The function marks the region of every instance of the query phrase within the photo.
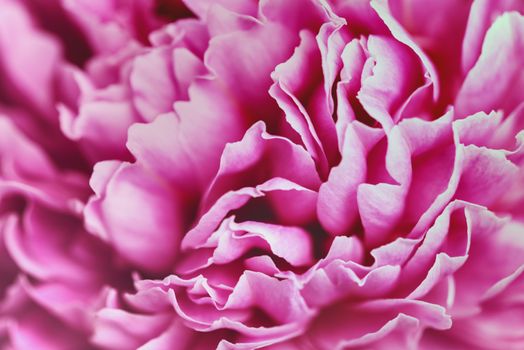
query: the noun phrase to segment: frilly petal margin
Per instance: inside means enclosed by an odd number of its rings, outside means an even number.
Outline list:
[[[523,349],[524,241],[522,237],[524,194],[524,103],[522,69],[523,5],[515,0],[488,1],[356,0],[129,0],[74,0],[31,1],[0,0],[0,313],[0,347],[10,349],[297,349]]]

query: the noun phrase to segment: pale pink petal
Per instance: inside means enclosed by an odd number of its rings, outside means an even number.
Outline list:
[[[507,188],[517,178],[518,167],[508,160],[507,160],[503,152],[498,150],[491,150],[484,148],[480,148],[473,145],[469,145],[464,147],[465,154],[460,181],[457,190],[455,194],[455,198],[477,203],[480,205],[490,205],[505,192]]]
[[[181,190],[189,192],[206,187],[218,168],[221,153],[226,143],[238,140],[243,132],[246,126],[238,107],[230,98],[225,95],[222,89],[216,89],[221,84],[216,80],[198,80],[189,89],[190,101],[176,102],[175,107],[175,112],[157,117],[154,122],[146,125],[134,125],[129,132],[128,147],[139,163],[177,185]],[[208,135],[202,138],[198,135]]]
[[[367,168],[366,157],[371,145],[366,145],[361,141],[361,137],[365,137],[369,139],[381,137],[381,134],[375,135],[371,133],[359,136],[358,132],[351,123],[346,128],[342,153],[342,159],[339,165],[331,169],[328,180],[319,188],[319,197],[317,206],[318,218],[322,225],[330,234],[337,235],[348,233],[348,231],[354,223],[358,215],[357,198],[357,190],[359,185],[365,181]]]
[[[439,260],[447,260],[443,257],[437,258],[437,255],[441,252],[453,257],[463,257],[468,253],[470,238],[470,232],[465,217],[464,208],[468,204],[456,201],[449,204],[444,210],[436,219],[434,223],[420,240],[422,241],[415,249],[407,262],[403,265],[401,280],[402,278],[401,289],[405,290],[409,290],[408,294],[413,290],[419,286],[429,273],[429,280],[434,279],[431,274],[439,274]],[[444,261],[450,269],[459,267],[463,260],[458,262],[452,261]],[[435,266],[436,271],[430,272],[431,266]],[[445,242],[449,240],[449,244]]]
[[[118,309],[113,309],[107,308],[99,311],[96,315],[94,323],[94,333],[91,341],[98,346],[104,349],[110,349],[114,348],[123,349],[127,349],[138,348],[151,339],[161,335],[163,331],[167,328],[172,320],[173,316],[169,314],[143,315],[135,314]]]
[[[396,285],[397,280],[400,274],[400,266],[394,266],[390,265],[382,266],[372,270],[363,278],[359,278],[351,269],[339,261],[335,261],[318,270],[304,286],[301,293],[308,305],[316,307],[324,307],[346,298],[375,298],[383,296],[392,291]]]
[[[273,178],[260,185],[253,187],[248,187],[226,193],[210,208],[202,216],[197,223],[184,237],[182,241],[182,249],[186,249],[192,247],[196,247],[205,242],[210,235],[215,230],[230,211],[241,208],[251,199],[265,196],[269,193],[274,192],[285,192],[289,191],[310,193],[312,191],[287,180],[280,178]],[[309,200],[315,199],[306,194]]]
[[[371,247],[375,247],[386,242],[389,239],[387,235],[390,231],[398,222],[404,210],[402,203],[404,203],[405,192],[400,186],[382,183],[377,185],[362,184],[358,187],[357,194],[357,201],[360,215],[366,234],[366,243]]]
[[[347,31],[347,27],[339,24],[326,23],[321,28],[317,36],[318,47],[322,61],[323,91],[318,86],[314,94],[310,98],[310,102],[305,104],[311,112],[316,129],[321,140],[329,162],[332,165],[338,162],[338,144],[336,134],[336,128],[333,116],[334,110],[334,100],[332,94],[333,88],[343,64],[340,57],[349,39],[349,35]]]
[[[18,98],[20,104],[27,104],[35,109],[35,111],[48,117],[54,117],[53,84],[53,79],[61,57],[61,50],[59,44],[54,38],[37,28],[21,4],[15,1],[3,1],[0,19],[0,57],[2,72],[8,76],[1,78],[10,82],[7,87],[14,98]],[[38,56],[38,65],[33,61]],[[14,34],[17,40],[12,40]]]
[[[523,253],[524,245],[524,239],[522,235],[522,224],[516,223],[505,225],[494,223],[477,222],[481,219],[474,217],[479,214],[471,211],[472,231],[472,240],[468,259],[464,266],[455,274],[456,286],[454,313],[468,312],[468,309],[479,305],[481,300],[485,298],[488,291],[501,281],[517,271],[524,263]]]
[[[87,214],[93,216],[87,216],[88,226],[103,227],[103,233],[119,253],[135,265],[150,271],[162,271],[169,270],[173,264],[181,237],[180,232],[183,222],[181,216],[180,197],[167,183],[153,176],[140,166],[124,163],[117,168],[103,190],[93,197],[88,205]],[[97,168],[93,176],[93,183],[97,184],[107,182],[107,171],[103,168]],[[96,179],[100,175],[102,180]]]
[[[290,227],[247,221],[239,223],[231,221],[228,228],[233,232],[220,232],[218,245],[214,252],[213,256],[215,263],[221,263],[228,262],[237,258],[250,249],[256,247],[265,248],[264,245],[268,245],[269,251],[289,262],[290,264],[298,266],[311,264],[312,260],[312,243],[308,233],[302,229],[297,227]],[[261,245],[262,240],[265,244]]]
[[[219,4],[210,5],[207,15],[207,25],[211,37],[219,36],[237,31],[247,31],[252,29],[256,26],[260,24],[260,22],[257,18],[244,14],[238,13],[226,8]]]
[[[414,317],[401,313],[396,318],[389,321],[379,330],[373,333],[370,333],[358,339],[351,341],[345,341],[340,343],[338,347],[340,349],[346,348],[367,350],[370,346],[377,350],[385,350],[393,348],[411,349],[417,347],[417,340],[421,332],[419,325],[420,325],[419,321]]]
[[[175,78],[173,73],[171,60],[172,54],[172,47],[155,48],[137,57],[133,61],[133,66],[130,77],[130,84],[133,94],[133,101],[138,111],[146,121],[151,121],[160,114],[172,111],[173,105],[177,92],[174,84]]]
[[[255,306],[260,308],[277,322],[282,323],[301,322],[306,321],[312,313],[300,295],[298,289],[289,281],[283,281],[258,273],[246,271],[240,279],[233,292],[230,296],[225,306],[227,308],[242,308]]]
[[[521,73],[523,67],[520,59],[521,53],[524,49],[524,18],[516,12],[501,15],[489,29],[484,40],[480,57],[468,74],[456,98],[455,105],[458,116],[463,117],[479,111],[490,112],[497,109],[503,109],[509,113],[521,103],[524,98],[524,79]]]
[[[134,122],[139,120],[129,100],[127,92],[120,87],[112,86],[112,87],[84,96],[84,100],[79,107],[78,112],[71,110],[64,105],[58,105],[60,122],[62,131],[67,137],[80,143],[85,152],[93,162],[112,158],[125,159],[129,157],[124,145],[127,138],[127,128]]]
[[[524,12],[524,4],[518,0],[502,0],[494,2],[487,0],[477,0],[472,3],[462,47],[462,69],[463,73],[468,73],[475,64],[481,54],[482,44],[489,29],[497,17],[508,11],[515,11]]]
[[[234,143],[227,144],[223,151],[218,171],[204,199],[203,206],[208,207],[220,196],[228,191],[244,187],[255,186],[275,177],[283,178],[307,188],[315,190],[318,186],[320,181],[311,156],[301,147],[284,138],[267,134],[265,123],[257,122],[247,131],[242,140]]]

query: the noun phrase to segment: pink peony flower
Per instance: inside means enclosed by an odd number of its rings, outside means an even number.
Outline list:
[[[8,349],[279,349],[524,349],[524,60],[524,6],[521,1],[293,0],[80,1],[0,0],[0,347]]]

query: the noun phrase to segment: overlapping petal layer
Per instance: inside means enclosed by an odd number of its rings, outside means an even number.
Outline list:
[[[0,345],[8,348],[195,349],[410,349],[522,349],[522,309],[524,258],[523,218],[524,190],[523,6],[517,1],[464,1],[329,0],[67,1],[0,1]]]

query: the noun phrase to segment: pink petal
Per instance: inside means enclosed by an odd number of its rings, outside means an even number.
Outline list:
[[[238,140],[243,132],[245,122],[239,110],[232,100],[224,95],[221,89],[217,89],[219,83],[215,80],[199,80],[192,85],[189,91],[190,101],[176,102],[175,107],[176,114],[167,114],[156,118],[154,122],[146,125],[135,124],[129,131],[128,147],[139,163],[176,185],[181,190],[189,192],[206,187],[218,168],[221,153],[226,143]],[[203,138],[198,135],[209,135]],[[214,113],[218,109],[222,113]]]
[[[129,313],[123,310],[106,308],[99,311],[96,316],[94,327],[94,333],[92,337],[92,342],[98,346],[109,349],[116,347],[124,349],[138,348],[149,340],[158,337],[168,326],[172,319],[171,314],[142,315]]]
[[[312,191],[287,180],[280,178],[273,178],[262,184],[255,187],[248,187],[226,193],[210,208],[202,216],[199,221],[184,237],[182,241],[182,249],[186,249],[192,247],[196,247],[205,242],[211,234],[230,211],[240,208],[248,202],[252,198],[256,198],[265,196],[269,193],[274,192],[287,191],[312,193]],[[314,199],[307,195],[309,200]]]
[[[509,113],[524,99],[524,80],[521,73],[522,67],[520,56],[524,49],[524,18],[519,14],[514,12],[502,15],[495,21],[488,31],[484,40],[480,57],[468,74],[456,98],[455,105],[458,116],[463,117],[478,111],[490,112],[495,109],[503,109]],[[507,33],[513,33],[510,37]]]
[[[341,56],[343,64],[340,74],[340,80],[337,84],[336,92],[337,104],[336,116],[337,116],[336,126],[339,148],[341,151],[344,139],[344,135],[346,124],[358,118],[353,109],[352,98],[354,101],[361,86],[361,81],[362,71],[367,58],[361,40],[353,39],[345,46]]]
[[[359,278],[350,268],[339,261],[335,261],[318,270],[317,270],[309,281],[304,286],[301,292],[307,304],[313,307],[325,307],[338,301],[349,298],[353,298],[357,299],[360,297],[371,298],[375,298],[383,296],[392,291],[396,284],[400,271],[400,266],[383,266],[372,270],[363,278]]]
[[[203,19],[206,19],[210,8],[214,5],[218,5],[230,11],[251,16],[256,15],[257,10],[258,10],[256,2],[248,0],[188,0],[184,0],[184,2],[189,9]]]
[[[316,189],[320,181],[313,162],[309,154],[301,147],[292,143],[288,139],[271,135],[266,132],[266,125],[262,122],[257,122],[247,131],[242,140],[226,145],[221,157],[220,167],[212,183],[204,200],[204,207],[211,205],[218,197],[228,191],[242,187],[255,186],[275,177],[283,178],[296,183],[307,188]]]
[[[84,101],[80,106],[77,114],[72,111],[63,105],[59,106],[61,130],[67,137],[80,143],[86,151],[92,161],[104,160],[113,158],[120,159],[125,159],[129,157],[127,151],[124,146],[127,138],[127,129],[134,122],[138,120],[138,117],[134,111],[133,106],[129,103],[127,93],[116,87],[99,92],[99,96],[92,96],[86,97]]]
[[[436,100],[440,93],[440,87],[438,75],[434,66],[431,61],[421,48],[420,48],[406,31],[391,14],[387,0],[371,0],[371,6],[376,12],[386,25],[395,39],[411,48],[413,51],[419,58],[428,73],[433,85],[433,98]]]
[[[505,158],[503,152],[496,150],[491,150],[484,148],[479,148],[473,145],[464,147],[465,155],[462,172],[459,184],[454,198],[461,199],[482,205],[490,205],[505,192],[507,188],[516,178],[519,168]]]
[[[370,149],[366,147],[373,146],[363,144],[359,137],[373,138],[377,139],[377,135],[370,134],[360,136],[351,123],[346,128],[344,139],[345,140],[342,151],[342,159],[339,165],[331,169],[328,180],[320,187],[317,208],[318,216],[319,220],[323,226],[330,234],[337,235],[348,233],[348,231],[354,223],[358,215],[357,198],[357,189],[359,185],[365,181],[367,168],[366,157]]]
[[[110,240],[119,253],[134,264],[149,271],[162,271],[169,270],[173,264],[180,239],[181,221],[180,214],[179,198],[176,193],[171,190],[168,184],[152,176],[138,165],[122,164],[114,172],[106,187],[89,201],[86,211],[88,225],[92,227],[103,227],[102,233]],[[100,167],[95,170],[93,184],[99,184],[107,181],[107,170]],[[101,176],[103,180],[96,179]]]
[[[465,265],[454,275],[456,282],[456,301],[452,312],[460,313],[469,311],[468,309],[479,305],[481,300],[485,298],[486,293],[498,283],[516,272],[524,263],[523,253],[524,247],[524,241],[521,234],[522,225],[518,223],[503,225],[499,222],[478,222],[482,219],[474,216],[479,214],[471,211],[472,231],[472,239],[469,257]]]
[[[418,301],[408,301],[400,299],[380,299],[355,305],[349,304],[342,304],[326,310],[314,322],[305,337],[307,341],[313,344],[316,349],[342,349],[352,345],[372,345],[390,333],[391,328],[396,328],[400,319],[410,318],[418,321],[418,330],[428,327],[433,327],[439,329],[448,329],[451,325],[451,319],[445,314],[444,309],[438,306]],[[399,330],[412,334],[413,330],[411,326],[403,328],[407,325],[402,322],[403,326]],[[348,318],[348,314],[354,316]],[[407,340],[405,334],[403,339]]]
[[[53,78],[61,58],[61,50],[54,38],[36,28],[32,20],[18,2],[8,1],[2,4],[2,10],[0,20],[0,47],[2,66],[2,71],[7,75],[7,79],[10,83],[8,88],[12,93],[18,90],[21,99],[19,103],[26,104],[36,109],[36,111],[48,116],[54,116]],[[34,57],[38,57],[38,64],[34,63]],[[16,40],[12,40],[15,36]]]
[[[271,84],[270,74],[277,64],[289,57],[297,40],[291,32],[283,29],[279,24],[268,23],[258,25],[247,31],[238,31],[219,36],[212,39],[206,52],[204,62],[209,69],[223,85],[220,90],[225,90],[228,100],[232,99],[244,110],[244,119],[251,120],[267,120],[267,116],[275,112],[275,105],[267,94],[259,92],[268,90]],[[273,40],[276,36],[280,37],[278,41]]]
[[[299,266],[311,264],[312,260],[312,242],[309,233],[298,227],[289,227],[248,221],[237,223],[231,221],[229,225],[230,233],[226,232],[220,234],[217,248],[214,252],[213,256],[216,263],[221,263],[224,259],[227,263],[233,258],[240,256],[252,247],[261,246],[258,241],[262,240],[268,245],[270,252],[284,259],[293,265]],[[240,251],[234,252],[240,248]]]
[[[401,105],[420,83],[421,73],[416,67],[419,65],[418,58],[407,48],[396,40],[379,36],[369,36],[367,43],[367,47],[369,51],[370,57],[368,61],[373,62],[372,74],[368,77],[363,79],[362,83],[362,87],[358,93],[358,98],[371,117],[381,124],[386,131],[392,127],[392,122],[391,118]]]
[[[313,32],[316,32],[323,22],[324,23],[327,19],[325,5],[316,1],[306,0],[262,0],[259,6],[260,17],[270,22],[280,23],[292,32],[296,33],[303,29],[308,29]]]
[[[332,129],[334,125],[331,116],[323,112],[318,116],[307,107],[312,95],[322,87],[320,52],[316,41],[311,33],[302,30],[300,34],[300,44],[296,47],[292,56],[286,61],[278,65],[272,75],[274,82],[269,91],[271,96],[275,99],[285,113],[286,120],[299,135],[306,148],[320,165],[325,168],[328,149],[324,149],[323,140],[324,136],[328,136],[328,140],[332,141],[330,135],[322,135],[321,132],[325,133],[327,129]]]
[[[311,315],[311,311],[307,306],[302,298],[299,294],[298,289],[289,281],[281,281],[263,274],[246,271],[240,279],[233,292],[230,296],[226,304],[225,308],[243,308],[256,306],[260,308],[276,321],[280,323],[287,323],[299,321],[304,321]]]
[[[176,78],[173,73],[171,59],[173,52],[171,47],[155,48],[137,57],[133,61],[133,65],[130,76],[130,83],[133,94],[133,101],[138,111],[146,121],[151,121],[160,114],[172,111],[174,101],[177,93],[174,82]]]
[[[477,0],[472,3],[462,47],[462,70],[465,74],[472,69],[481,54],[482,46],[486,34],[496,18],[505,12],[514,11],[524,12],[524,6],[519,0],[503,0],[494,2],[487,0]]]

